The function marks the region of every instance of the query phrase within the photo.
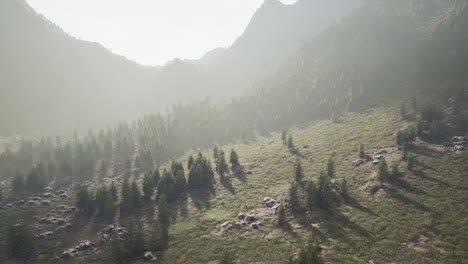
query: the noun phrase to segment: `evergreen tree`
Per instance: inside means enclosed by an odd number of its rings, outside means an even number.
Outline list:
[[[160,180],[160,172],[158,168],[156,168],[150,171],[152,171],[153,186],[157,186]]]
[[[125,161],[124,168],[126,177],[127,177],[131,176],[132,172],[131,162],[129,158],[127,157]]]
[[[110,191],[109,189],[112,199],[114,200],[112,201],[117,201],[118,197],[117,194],[118,196],[118,192],[116,186],[114,182],[112,182],[110,187]]]
[[[15,193],[20,193],[24,191],[25,189],[25,185],[23,175],[19,172],[17,172],[12,182],[12,191]]]
[[[309,181],[307,184],[305,192],[306,198],[306,206],[310,209],[316,206],[317,206],[318,199],[317,194],[317,188],[314,183],[313,181]]]
[[[106,202],[104,210],[105,210],[104,215],[104,217],[109,221],[107,222],[112,223],[113,218],[115,213],[115,207],[114,202],[115,204],[115,200],[112,193],[109,191],[107,194]]]
[[[135,255],[135,256],[139,256],[143,254],[145,249],[145,238],[144,234],[143,225],[141,221],[138,221],[136,228],[135,238],[135,242],[133,244],[133,251]]]
[[[296,162],[294,169],[295,167],[295,180],[298,184],[299,183],[302,181],[303,177],[303,173],[301,163],[302,162],[298,159]]]
[[[138,186],[136,181],[133,181],[131,185],[131,192],[132,198],[131,200],[133,204],[132,205],[132,209],[138,207],[138,205],[141,199],[141,195],[140,190]]]
[[[360,158],[365,158],[366,155],[365,154],[364,145],[361,143],[359,148],[358,155]]]
[[[194,159],[192,155],[190,155],[188,159],[187,166],[188,169],[190,169],[190,168],[194,163]]]
[[[324,208],[328,208],[331,204],[332,196],[332,192],[330,179],[326,173],[322,172],[321,172],[319,177],[318,188],[318,194],[317,196],[319,201],[318,203],[320,207]]]
[[[289,149],[291,149],[295,147],[294,144],[292,135],[289,135],[288,142],[288,144],[287,145]]]
[[[398,148],[404,144],[405,140],[404,133],[400,130],[399,130],[396,135],[396,143],[398,147]]]
[[[30,192],[34,192],[38,193],[44,191],[45,185],[40,173],[37,169],[38,168],[32,168],[27,176],[25,184],[26,190]]]
[[[320,251],[319,247],[314,244],[310,238],[309,241],[305,247],[301,248],[301,249],[296,260],[292,261],[289,262],[292,264],[323,264],[323,262],[320,255]]]
[[[17,225],[12,225],[8,228],[7,233],[7,240],[6,242],[8,251],[12,257],[19,257],[26,258],[32,254],[33,244],[32,234],[29,226],[22,224],[15,224]]]
[[[334,157],[330,157],[327,164],[327,175],[329,179],[331,179],[335,177],[335,162],[333,158]]]
[[[81,188],[81,189],[77,194],[76,207],[81,210],[79,211],[86,214],[89,212],[89,206],[90,196],[89,192],[87,188]]]
[[[282,226],[286,223],[286,219],[285,210],[283,206],[283,204],[279,204],[281,205],[278,208],[278,223],[277,221],[278,226]]]
[[[404,142],[402,150],[403,154],[402,152],[402,158],[400,158],[404,161],[406,161],[408,157],[409,147],[409,146],[407,142]]]
[[[349,189],[348,187],[347,178],[345,177],[343,177],[341,182],[340,185],[340,193],[341,197],[346,198],[349,196],[349,191],[348,193]]]
[[[175,189],[178,194],[179,194],[185,191],[186,189],[186,180],[185,175],[183,170],[179,171],[175,177]]]
[[[240,165],[239,163],[238,156],[235,150],[233,149],[231,149],[230,158],[231,167],[233,168],[238,166]]]
[[[159,201],[158,208],[158,219],[161,230],[161,240],[164,245],[166,245],[169,239],[168,230],[170,222],[169,217],[169,213],[165,195],[162,195]]]
[[[399,178],[400,174],[399,167],[398,169],[398,164],[393,164],[391,168],[391,174],[389,176],[389,181],[393,183],[394,182]]]
[[[130,184],[128,178],[124,178],[121,189],[121,195],[123,208],[126,210],[130,210],[133,209],[133,203],[134,205],[133,198],[132,189]]]
[[[224,150],[220,150],[218,154],[217,165],[217,171],[218,173],[221,177],[225,174],[224,173],[228,171],[228,166],[225,160]]]
[[[387,163],[385,159],[382,159],[379,165],[378,172],[378,179],[381,184],[388,181],[388,167]]]
[[[296,206],[297,206],[299,201],[298,200],[298,188],[296,184],[297,183],[292,183],[289,190],[289,203],[292,209],[294,210]]]
[[[150,172],[145,173],[143,180],[143,192],[144,200],[146,201],[150,201],[152,196],[154,192],[154,188],[153,177],[151,170]]]
[[[415,160],[413,155],[410,152],[408,155],[408,158],[406,166],[409,171],[411,171],[413,169]]]
[[[124,249],[120,239],[118,235],[117,231],[114,231],[112,235],[111,244],[111,253],[110,260],[111,258],[111,263],[116,264],[123,264],[125,263],[124,256]]]

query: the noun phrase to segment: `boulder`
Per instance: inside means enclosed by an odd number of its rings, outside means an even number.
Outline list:
[[[152,254],[152,252],[145,252],[143,255],[144,260],[152,262],[152,261],[156,261],[158,260],[157,257]]]
[[[384,157],[381,155],[376,155],[375,157],[374,155],[374,160],[380,160]]]
[[[266,207],[271,208],[277,204],[277,201],[269,197],[265,197],[264,199],[263,197],[263,203]]]
[[[243,174],[247,175],[251,175],[252,173],[253,172],[249,170],[245,170],[244,169]]]
[[[310,145],[308,144],[302,146],[303,149],[307,149],[310,148]]]
[[[55,233],[59,234],[67,230],[66,226],[60,226],[55,229]]]
[[[228,221],[229,222],[223,222],[225,223],[221,224],[221,231],[226,232],[234,228],[234,224],[232,222]]]
[[[76,245],[75,248],[76,250],[80,251],[88,249],[94,247],[94,244],[91,242],[87,240],[86,240],[84,241],[83,241]]]
[[[51,201],[49,200],[42,200],[41,203],[43,205],[49,205]]]
[[[60,194],[60,198],[66,198],[70,196],[66,193],[62,193],[64,194]]]
[[[238,215],[238,219],[243,220],[245,219],[245,214],[243,213],[239,213]]]
[[[251,223],[253,223],[259,220],[259,218],[254,214],[250,214],[245,217],[245,221],[250,224]]]
[[[362,159],[359,159],[355,161],[352,163],[353,168],[354,167],[358,167],[366,162]]]
[[[53,232],[52,231],[49,231],[42,233],[38,235],[39,240],[40,239],[43,239],[49,237],[53,235]]]
[[[371,162],[374,166],[375,165],[379,164],[379,160],[374,160]]]

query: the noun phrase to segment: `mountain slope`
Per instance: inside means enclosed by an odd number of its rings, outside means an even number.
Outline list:
[[[138,101],[135,95],[145,92],[152,86],[153,71],[142,67],[124,58],[113,54],[99,44],[82,41],[72,38],[31,9],[27,3],[14,0],[6,0],[0,2],[0,28],[2,43],[0,50],[0,84],[2,96],[0,100],[0,119],[3,125],[0,133],[11,132],[51,126],[61,127],[82,125],[91,126],[104,119],[115,120],[132,117],[137,113],[142,113],[138,108]]]

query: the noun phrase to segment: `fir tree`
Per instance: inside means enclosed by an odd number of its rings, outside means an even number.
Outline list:
[[[133,207],[134,202],[133,202],[132,198],[133,199],[132,189],[130,184],[128,178],[124,178],[121,189],[121,195],[123,208],[126,210],[131,210]]]
[[[123,264],[125,263],[124,258],[124,251],[123,246],[118,235],[117,231],[114,231],[112,235],[111,242],[111,256],[110,254],[111,263],[116,264]]]
[[[280,204],[279,208],[278,206],[278,218],[277,222],[278,226],[282,226],[286,223],[286,219],[285,210],[283,204]]]
[[[76,206],[80,211],[85,213],[85,214],[89,211],[89,207],[90,195],[87,188],[82,188],[77,194]]]
[[[233,149],[231,149],[230,158],[230,163],[232,168],[236,167],[240,165],[239,163],[238,156],[235,150]]]
[[[163,195],[162,195],[159,201],[158,208],[158,219],[161,230],[161,240],[164,245],[166,245],[169,239],[168,230],[170,222],[169,217],[169,213],[165,196]]]
[[[323,208],[328,208],[331,204],[332,196],[332,192],[330,179],[327,174],[322,171],[320,174],[319,178],[318,187],[318,195],[317,195],[319,202],[319,206]]]
[[[364,158],[365,156],[364,145],[361,143],[359,148],[358,155],[360,158]]]
[[[299,183],[302,181],[303,177],[303,173],[301,163],[302,162],[298,159],[296,162],[294,169],[295,167],[295,180],[298,184]]]
[[[292,209],[294,210],[296,206],[297,206],[299,201],[298,200],[298,196],[297,191],[298,193],[298,188],[296,184],[297,183],[292,183],[289,190],[289,203]]]
[[[378,179],[381,184],[388,181],[388,167],[387,163],[385,159],[382,159],[379,165],[378,172]]]
[[[15,193],[20,193],[24,191],[25,189],[25,185],[23,175],[19,172],[17,172],[12,182],[12,191]]]
[[[317,194],[317,188],[314,183],[313,181],[309,181],[307,184],[305,192],[306,198],[306,205],[309,209],[314,207],[317,206],[318,199]]]
[[[292,135],[289,135],[289,136],[288,140],[287,145],[289,149],[293,149],[295,147],[294,144]]]
[[[343,177],[341,182],[340,185],[340,193],[341,197],[346,198],[349,196],[349,191],[348,193],[349,189],[348,187],[347,178],[345,177]]]
[[[6,244],[9,254],[14,257],[19,257],[26,258],[32,254],[33,244],[32,234],[30,229],[28,225],[22,224],[15,224],[17,225],[12,225],[8,228],[7,233],[7,239]]]
[[[114,182],[112,182],[110,187],[110,191],[109,189],[112,199],[115,201],[117,201],[118,197],[117,198],[118,192],[116,186]]]
[[[133,181],[131,185],[131,191],[132,199],[131,199],[133,204],[132,205],[131,209],[138,207],[138,205],[141,199],[141,195],[140,190],[138,186],[136,181]]]
[[[150,201],[152,196],[154,192],[154,189],[153,176],[150,171],[149,173],[145,173],[143,180],[143,192],[144,200],[146,201]]]
[[[331,179],[335,177],[335,162],[333,158],[334,157],[330,157],[327,163],[327,175],[329,179]]]

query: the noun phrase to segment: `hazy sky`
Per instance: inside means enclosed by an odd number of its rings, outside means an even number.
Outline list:
[[[197,59],[213,48],[229,46],[244,30],[257,8],[261,6],[264,0],[27,0],[31,6],[72,35],[82,39],[101,43],[115,53],[120,54],[145,65],[160,65],[176,57],[184,59]],[[297,0],[280,0],[286,4],[292,4]]]

